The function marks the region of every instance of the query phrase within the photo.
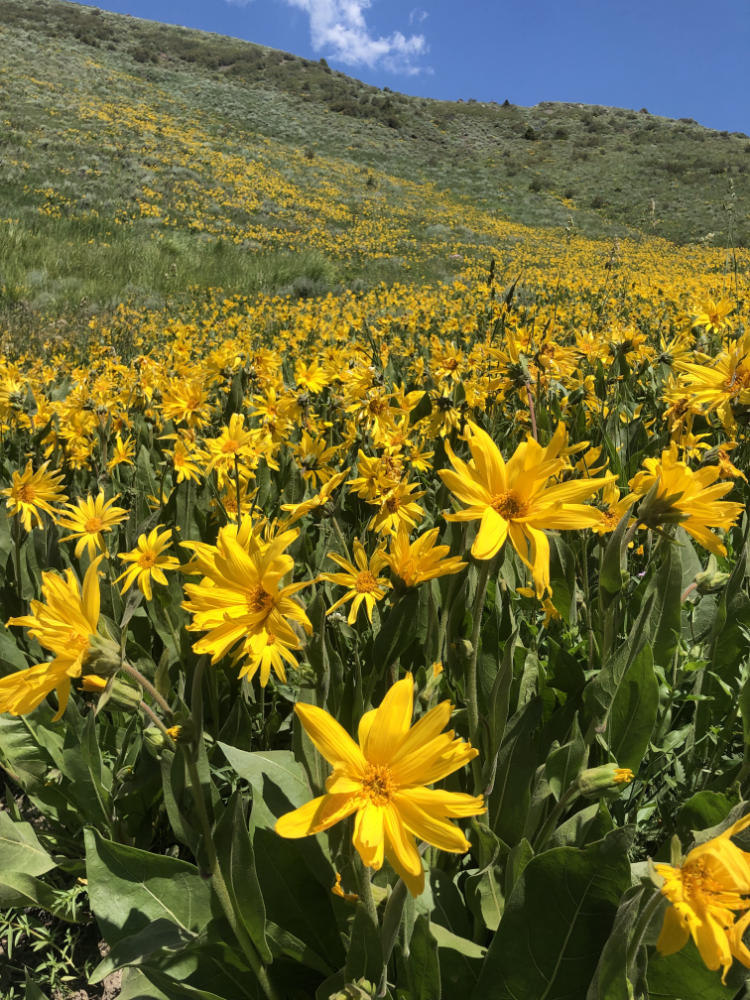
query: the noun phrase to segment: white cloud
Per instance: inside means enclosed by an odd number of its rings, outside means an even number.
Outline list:
[[[423,23],[429,15],[426,10],[419,8],[415,8],[410,11],[409,18],[409,25]],[[242,0],[242,2],[248,2],[248,0]]]
[[[398,30],[387,36],[377,36],[372,33],[365,20],[364,11],[370,7],[372,0],[286,0],[287,3],[307,13],[310,21],[311,39],[314,50],[349,66],[365,65],[372,68],[379,65],[391,72],[415,75],[424,69],[415,62],[427,53],[428,47],[425,37],[421,34],[405,35]],[[230,0],[230,2],[246,2],[246,0]]]

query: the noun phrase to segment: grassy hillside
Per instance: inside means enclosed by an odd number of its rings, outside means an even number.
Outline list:
[[[649,236],[721,246],[747,245],[750,141],[745,135],[711,132],[690,121],[675,122],[642,112],[548,103],[530,109],[497,104],[435,102],[377,90],[314,62],[240,41],[124,17],[57,0],[0,0],[0,39],[6,58],[0,72],[0,310],[11,327],[31,325],[41,313],[70,318],[126,300],[149,306],[187,289],[220,287],[229,293],[290,292],[303,297],[345,284],[366,287],[400,278],[432,281],[454,277],[466,259],[488,259],[498,248],[528,238],[512,225],[555,227],[569,239],[579,235],[606,239]]]

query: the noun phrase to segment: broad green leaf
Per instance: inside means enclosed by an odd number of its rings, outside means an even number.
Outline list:
[[[708,970],[691,938],[686,945],[680,951],[668,956],[662,956],[654,949],[650,955],[646,974],[649,1000],[732,1000],[739,995],[738,984],[723,986],[720,971]],[[741,979],[746,975],[746,970],[742,970]]]
[[[80,922],[74,905],[71,903],[70,894],[53,888],[37,878],[21,872],[0,872],[0,907],[38,907],[45,910],[64,921],[75,923]]]
[[[207,926],[218,906],[212,902],[210,885],[192,864],[171,857],[155,854],[109,841],[93,830],[85,830],[86,864],[89,896],[92,910],[108,943],[114,945],[159,919],[169,920],[188,935],[193,935]]]
[[[6,812],[0,812],[0,873],[13,871],[22,872],[30,876],[40,876],[57,865],[41,845],[31,825],[26,822],[14,822]]]
[[[437,940],[431,931],[428,919],[421,914],[416,920],[409,946],[409,953],[406,966],[410,1000],[434,1000],[441,996],[441,984],[440,969]]]
[[[583,764],[586,747],[576,718],[573,723],[571,739],[565,744],[552,752],[547,759],[544,771],[545,777],[554,796],[558,800],[568,787],[576,778]]]
[[[160,918],[147,924],[134,934],[122,938],[112,946],[105,958],[99,963],[89,978],[89,983],[93,985],[100,982],[114,971],[125,966],[139,966],[156,953],[180,950],[196,939],[197,934],[188,932],[170,919]]]
[[[626,892],[618,909],[611,932],[602,949],[597,966],[586,996],[586,1000],[633,1000],[633,996],[644,997],[645,981],[646,951],[644,947],[638,948],[635,954],[631,955],[631,939],[643,906],[653,897],[653,887],[645,893],[641,885],[633,887]]]
[[[690,838],[691,831],[701,831],[719,824],[727,817],[732,806],[732,802],[722,793],[705,789],[694,794],[681,805],[677,813],[676,821],[678,831],[682,839],[687,842]]]
[[[47,1000],[47,996],[43,993],[30,977],[28,967],[25,971],[25,989],[24,1000]]]
[[[605,737],[612,753],[619,766],[632,768],[636,772],[647,749],[656,720],[659,706],[659,685],[654,672],[651,649],[646,645],[638,654],[624,675],[614,697],[608,717]]]
[[[240,792],[234,792],[215,830],[215,841],[218,858],[237,916],[242,922],[264,962],[270,962],[272,957],[265,935],[265,907],[257,876],[255,858],[242,805]]]
[[[554,848],[531,859],[507,900],[503,917],[486,956],[479,982],[473,994],[474,1000],[516,1000],[520,997],[544,1000],[566,997],[583,997],[593,976],[599,955],[611,929],[622,894],[630,885],[630,868],[627,858],[628,834],[619,829],[603,840],[582,850],[568,847]]]
[[[272,829],[279,816],[293,808],[297,808],[314,797],[309,785],[304,768],[297,761],[291,751],[284,750],[247,752],[220,742],[218,745],[235,772],[253,787],[252,824]]]

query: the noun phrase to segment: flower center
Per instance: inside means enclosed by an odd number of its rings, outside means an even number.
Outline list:
[[[492,508],[502,517],[506,520],[516,519],[525,516],[528,510],[528,502],[521,499],[511,491],[506,491],[493,497],[491,503]]]
[[[20,487],[15,493],[15,499],[20,502],[33,503],[36,498],[36,493],[34,489],[29,483]]]
[[[225,441],[222,447],[222,452],[225,454],[232,454],[236,453],[239,448],[239,442],[233,439],[229,439]]]
[[[391,495],[386,499],[385,504],[386,509],[388,513],[392,514],[396,513],[399,509],[401,504],[399,497],[395,495]]]
[[[138,564],[144,569],[151,569],[156,562],[156,553],[151,550],[145,550],[138,560]]]
[[[253,587],[248,591],[247,598],[247,604],[249,609],[253,612],[261,612],[268,611],[273,604],[273,597],[259,584]]]
[[[750,369],[738,369],[735,370],[727,384],[728,391],[735,395],[746,389],[750,386]]]
[[[92,534],[100,532],[103,527],[103,520],[99,517],[95,516],[88,519],[85,523],[84,528],[85,532]]]
[[[358,593],[369,593],[377,589],[378,584],[371,572],[366,570],[360,572],[357,576],[355,582],[355,588]]]
[[[374,805],[381,806],[388,803],[394,790],[390,768],[384,765],[376,765],[368,763],[365,771],[365,775],[362,784],[364,794]]]
[[[681,870],[681,879],[687,896],[694,897],[706,893],[713,893],[722,892],[723,888],[711,875],[706,869],[705,861],[699,860],[683,866]]]

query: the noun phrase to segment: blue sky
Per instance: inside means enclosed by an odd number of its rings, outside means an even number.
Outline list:
[[[113,11],[235,36],[310,58],[325,57],[331,66],[369,83],[415,95],[443,99],[507,100],[529,106],[544,100],[590,103],[640,109],[671,117],[691,117],[710,128],[750,132],[750,0],[509,0],[449,2],[443,0],[238,0],[101,0],[95,5]]]

